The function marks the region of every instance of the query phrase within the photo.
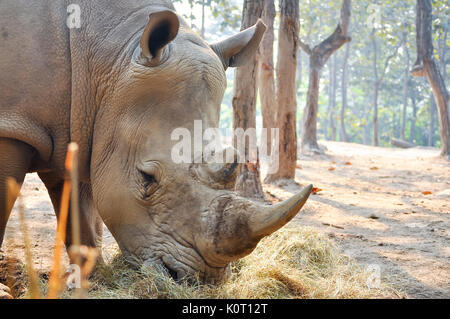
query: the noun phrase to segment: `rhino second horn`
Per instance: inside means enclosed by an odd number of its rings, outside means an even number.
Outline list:
[[[282,227],[290,221],[300,210],[308,199],[313,187],[311,184],[302,190],[301,192],[282,202],[272,206],[264,206],[258,209],[259,211],[250,215],[249,224],[253,238],[259,239],[269,235]]]

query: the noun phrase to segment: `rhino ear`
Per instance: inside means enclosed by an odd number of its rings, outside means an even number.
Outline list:
[[[220,42],[212,44],[211,47],[219,57],[221,59],[225,69],[229,67],[236,67],[244,65],[251,59],[258,49],[262,38],[266,29],[266,25],[259,18],[257,22],[254,26],[243,31]]]
[[[152,12],[149,16],[149,20],[145,28],[140,41],[140,54],[138,57],[138,63],[148,66],[155,66],[160,64],[167,58],[168,54],[166,46],[173,40],[174,40],[178,33],[180,23],[177,15],[173,11],[167,10]]]

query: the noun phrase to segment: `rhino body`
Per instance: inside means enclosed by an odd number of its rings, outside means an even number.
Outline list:
[[[81,27],[69,29],[67,25],[67,8],[71,1],[10,0],[0,2],[0,246],[11,208],[6,198],[6,178],[12,177],[22,184],[26,173],[37,172],[47,188],[55,209],[58,214],[64,174],[65,154],[69,141],[79,144],[81,238],[84,245],[100,247],[102,220],[116,239],[124,255],[137,264],[162,264],[177,278],[195,274],[207,282],[218,282],[227,277],[230,262],[250,253],[261,238],[281,227],[295,216],[308,197],[310,188],[275,207],[260,206],[235,195],[230,188],[236,177],[235,163],[212,168],[207,164],[176,164],[171,161],[171,133],[177,126],[193,130],[194,120],[202,120],[204,128],[218,127],[220,106],[226,84],[225,68],[242,65],[256,51],[265,28],[262,23],[214,45],[207,44],[176,14],[170,1],[154,0],[106,1],[77,1],[81,9]],[[71,236],[69,223],[66,245],[70,245]]]

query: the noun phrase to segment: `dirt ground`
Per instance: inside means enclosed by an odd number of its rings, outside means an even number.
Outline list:
[[[322,190],[312,196],[294,222],[312,227],[326,233],[340,245],[344,253],[354,258],[362,265],[368,267],[379,267],[383,279],[403,291],[406,297],[417,298],[450,298],[450,164],[439,157],[439,150],[430,148],[398,149],[374,147],[355,144],[334,142],[323,142],[327,149],[326,154],[300,158],[295,181],[303,186],[310,183]],[[22,190],[32,245],[34,264],[44,278],[50,270],[56,220],[46,189],[36,174],[28,174]],[[0,281],[6,281],[5,268],[15,260],[19,263],[24,262],[22,234],[20,228],[16,204],[8,225],[3,250],[0,254]],[[287,198],[301,188],[293,182],[264,186],[269,198],[276,201]],[[116,243],[105,227],[103,255],[108,260],[115,250]]]

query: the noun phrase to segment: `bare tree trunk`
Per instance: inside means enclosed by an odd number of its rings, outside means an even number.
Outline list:
[[[201,2],[202,8],[202,12],[201,29],[201,36],[204,40],[205,36],[205,10],[206,0],[202,0],[202,4]]]
[[[391,139],[391,144],[398,147],[403,148],[411,148],[416,146],[412,143],[408,142],[404,140],[401,140],[394,138]]]
[[[274,73],[273,51],[274,35],[274,21],[276,14],[274,0],[264,0],[264,6],[262,16],[262,21],[266,24],[267,28],[260,47],[259,72],[259,79],[258,83],[260,96],[263,121],[263,128],[267,129],[267,138],[268,144],[267,146],[268,154],[270,154],[272,147],[272,142],[271,129],[275,127],[276,116],[277,112],[276,97]]]
[[[400,115],[399,123],[397,123],[397,116],[396,112],[392,112],[392,118],[391,123],[393,124],[391,128],[391,136],[393,136],[399,138],[400,131],[399,126],[401,121],[401,117]]]
[[[447,63],[446,57],[447,49],[447,38],[448,32],[449,31],[445,30],[442,40],[440,43],[441,48],[440,49],[440,56],[441,68],[442,78],[445,80],[447,77],[447,67],[446,69]]]
[[[411,72],[415,76],[424,76],[429,80],[438,109],[440,128],[440,132],[442,147],[441,154],[450,160],[450,117],[448,104],[449,96],[444,80],[440,73],[439,68],[433,56],[432,29],[432,6],[430,0],[417,0],[416,14],[417,46],[417,60]]]
[[[257,87],[256,83],[258,68],[257,57],[255,56],[249,63],[235,70],[235,77],[233,101],[232,100],[234,115],[234,129],[241,128],[246,131],[249,128],[256,128],[256,105]],[[261,199],[265,199],[260,180],[259,158],[254,164],[248,161],[251,156],[256,156],[258,159],[258,154],[250,154],[249,144],[245,143],[245,156],[247,163],[240,166],[237,183],[236,184],[236,190],[241,196]],[[262,3],[259,1],[244,0],[241,31],[255,24],[262,13]],[[235,147],[237,144],[235,139]]]
[[[297,70],[296,77],[297,87],[300,87],[302,83],[302,75],[303,71],[302,64],[302,53],[300,47],[299,49],[298,55]]]
[[[348,63],[350,48],[350,44],[349,42],[346,46],[342,70],[341,86],[342,102],[340,117],[340,131],[341,141],[346,142],[348,142],[348,139],[345,127],[345,112],[347,105],[347,95],[348,73]]]
[[[336,126],[334,122],[334,113],[336,106],[336,89],[337,67],[337,55],[335,53],[330,61],[329,70],[330,68],[330,85],[328,86],[329,90],[328,95],[328,118],[325,122],[324,128],[325,132],[324,136],[326,140],[328,137],[328,122],[330,126],[330,140],[336,141]]]
[[[312,13],[313,15],[312,9],[313,9],[312,5],[312,0],[308,0],[308,29],[306,37],[307,43],[311,43],[312,31],[313,23],[312,18],[313,20]],[[302,83],[303,79],[303,54],[300,46],[299,48],[298,57],[297,83],[298,81],[297,85],[299,88]]]
[[[321,151],[319,148],[317,141],[317,126],[318,104],[319,86],[320,74],[320,70],[313,66],[312,56],[308,59],[310,60],[309,81],[307,95],[307,100],[306,105],[303,116],[302,127],[301,144],[302,152],[315,151],[320,153]],[[326,130],[323,134],[326,135]],[[303,149],[304,147],[309,149]]]
[[[371,36],[372,40],[373,52],[373,61],[374,83],[373,110],[374,110],[373,119],[373,146],[379,146],[378,127],[378,103],[379,93],[380,89],[388,68],[391,59],[397,55],[398,50],[402,43],[402,41],[395,47],[394,51],[385,61],[384,68],[380,76],[377,63],[378,57],[378,51],[376,39],[375,34],[375,29],[373,29]]]
[[[430,119],[429,123],[428,142],[427,146],[434,146],[433,137],[434,137],[435,125],[435,121],[436,105],[433,96],[430,96],[430,113],[429,111]]]
[[[370,131],[369,112],[370,114],[369,106],[370,102],[369,104],[368,97],[367,99],[364,103],[364,118],[365,122],[364,129],[364,144],[366,145],[370,145]]]
[[[417,107],[415,97],[413,93],[411,96],[411,100],[413,108],[413,115],[411,119],[410,134],[409,141],[412,143],[414,143],[415,131],[415,127],[417,116]]]
[[[310,58],[310,66],[309,84],[307,100],[303,116],[302,127],[302,133],[300,141],[302,153],[315,152],[321,153],[317,141],[317,119],[318,105],[319,83],[320,72],[323,67],[330,56],[343,45],[351,40],[348,34],[348,29],[350,21],[351,7],[351,0],[343,0],[341,9],[340,22],[332,35],[311,49],[309,45],[304,43],[299,39],[302,50],[308,54]]]
[[[329,72],[329,76],[328,95],[328,108],[326,112],[327,116],[326,115],[323,119],[322,129],[323,133],[323,139],[328,141],[329,137],[329,120],[330,116],[329,115],[331,107],[331,103],[332,97],[331,99],[332,91],[332,76],[333,70],[332,65],[332,61],[330,61],[328,67]]]
[[[406,140],[405,136],[406,126],[406,116],[408,104],[408,89],[410,64],[410,60],[409,51],[406,44],[407,42],[407,35],[405,31],[404,36],[404,40],[403,49],[406,55],[406,64],[403,81],[403,107],[402,114],[401,131],[401,135],[400,135],[402,140]]]
[[[373,144],[374,146],[378,146],[379,145],[378,132],[378,102],[379,88],[377,84],[374,89],[374,101],[373,99],[374,106],[373,125]]]
[[[299,0],[280,0],[280,23],[278,39],[277,82],[277,98],[278,106],[276,126],[280,131],[280,138],[278,150],[274,148],[272,156],[278,156],[279,160],[279,168],[277,172],[266,177],[266,182],[272,182],[281,179],[291,179],[295,178],[295,172],[297,157],[296,110],[297,112],[296,93],[296,77],[298,46],[299,20]]]
[[[377,58],[377,45],[375,35],[375,28],[372,32],[373,57],[373,62],[374,84],[373,108],[374,113],[373,116],[373,143],[374,147],[379,145],[378,134],[378,105],[379,83],[378,75]]]
[[[332,141],[336,141],[336,134],[337,136],[336,126],[334,120],[335,111],[336,105],[336,93],[337,71],[337,54],[334,54],[332,58],[332,71],[331,78],[332,82],[331,85],[331,100],[329,116],[330,125],[331,133],[331,139]]]

